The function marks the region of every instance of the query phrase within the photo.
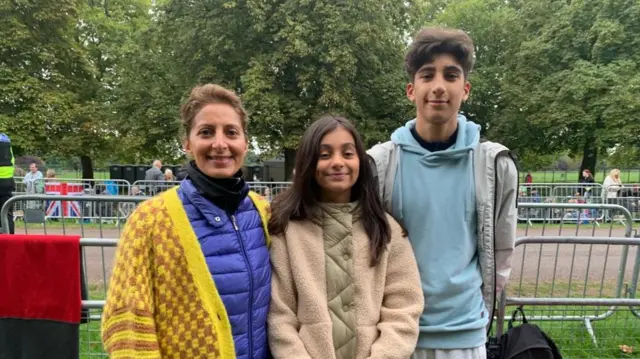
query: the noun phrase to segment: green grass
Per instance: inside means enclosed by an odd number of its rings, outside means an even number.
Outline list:
[[[103,350],[101,339],[100,329],[101,329],[99,320],[92,320],[85,324],[80,325],[80,359],[99,358],[107,358],[106,354]],[[105,300],[104,289],[103,285],[94,285],[90,284],[88,289],[89,291],[89,298],[93,300]],[[96,315],[101,313],[101,310],[91,310],[90,315]]]
[[[606,319],[591,322],[596,341],[595,345],[583,321],[530,321],[538,326],[554,340],[564,358],[640,358],[640,319],[634,316],[629,310],[621,308]],[[525,307],[525,313],[529,319],[535,316],[572,316],[601,315],[606,312],[606,307],[597,312],[582,307],[570,306],[562,307]],[[624,354],[620,348],[621,345],[627,345],[634,349],[634,354]],[[507,307],[508,316],[511,316],[514,307]],[[516,321],[515,325],[520,324]]]
[[[547,321],[535,320],[531,322],[540,326],[557,344],[564,358],[640,358],[640,318],[636,317],[626,308],[620,308],[613,315],[603,320],[591,322],[597,342],[597,346],[593,343],[583,321]],[[509,295],[514,296],[520,290],[519,296],[534,296],[537,292],[537,297],[551,296],[552,286],[554,292],[553,297],[567,296],[572,297],[582,297],[585,292],[587,297],[598,297],[601,292],[603,297],[614,297],[616,291],[615,282],[606,282],[601,290],[599,283],[585,288],[583,282],[577,281],[573,282],[570,289],[568,283],[539,283],[537,287],[532,283],[527,283],[520,286],[518,280],[513,280],[508,289]],[[102,349],[100,331],[100,322],[96,320],[80,326],[80,346],[81,358],[107,358]],[[555,315],[572,316],[603,315],[608,309],[604,307],[554,306],[541,306],[535,307],[529,306],[524,309],[529,320],[536,316],[548,316]],[[104,287],[100,285],[89,285],[90,299],[104,299]],[[634,348],[633,354],[624,354],[618,346],[626,345]],[[510,317],[514,307],[507,307],[506,316]],[[505,331],[507,326],[507,321],[505,321]]]
[[[80,326],[80,359],[91,358],[108,358],[107,354],[103,350],[100,332],[100,322],[96,320]]]
[[[67,179],[82,179],[82,171],[80,170],[59,169],[53,168],[56,174],[56,178]],[[99,170],[94,170],[94,179],[109,179],[110,175],[109,171]],[[25,168],[25,172],[29,171]],[[41,170],[42,173],[45,174],[45,172]]]
[[[549,170],[547,171],[534,171],[530,172],[533,178],[533,183],[578,183],[579,179],[579,175],[577,170],[565,171],[555,170]],[[621,170],[621,179],[623,183],[640,183],[640,169],[632,169],[628,170]],[[596,183],[603,184],[605,177],[609,174],[599,170],[594,177]],[[522,182],[523,181],[528,172],[523,170],[520,174]]]
[[[640,318],[634,316],[628,308],[619,308],[613,315],[603,320],[591,321],[597,345],[592,340],[583,321],[550,321],[534,320],[533,323],[539,325],[556,343],[564,358],[640,358]],[[599,282],[590,282],[586,288],[583,281],[576,280],[570,284],[561,282],[551,283],[547,282],[535,284],[529,281],[520,285],[519,280],[513,279],[508,288],[508,295],[518,297],[564,297],[579,298],[584,297],[591,298],[600,297],[611,298],[616,297],[616,281],[607,281],[601,286]],[[526,306],[524,309],[528,319],[547,316],[599,316],[607,312],[608,307],[554,306]],[[621,351],[619,345],[626,345],[634,348],[634,354],[626,354]],[[507,307],[506,316],[510,318],[515,307]]]

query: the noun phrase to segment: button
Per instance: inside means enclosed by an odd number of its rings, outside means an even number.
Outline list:
[[[350,310],[350,306],[346,305],[343,306],[343,311],[346,312]]]
[[[215,217],[214,219],[216,222],[220,222],[221,218],[219,217]]]
[[[351,256],[347,253],[346,252],[343,256],[343,257],[344,260],[348,260],[350,257]]]
[[[344,206],[342,209],[343,212],[346,213],[350,212],[350,207],[348,206]]]

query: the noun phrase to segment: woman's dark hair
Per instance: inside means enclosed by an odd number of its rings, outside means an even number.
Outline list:
[[[284,234],[290,220],[305,220],[311,218],[318,203],[320,188],[315,179],[315,174],[320,151],[321,141],[325,135],[339,128],[343,128],[353,135],[360,164],[358,179],[352,188],[352,200],[358,200],[362,213],[361,218],[366,233],[370,241],[371,266],[375,266],[390,241],[391,235],[391,230],[379,196],[377,181],[365,150],[363,142],[355,128],[346,118],[335,116],[325,115],[313,123],[305,132],[302,137],[297,151],[294,169],[295,173],[295,179],[291,187],[275,198],[272,204],[271,218],[269,224],[269,230],[272,235]]]

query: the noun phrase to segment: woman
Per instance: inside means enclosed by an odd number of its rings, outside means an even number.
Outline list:
[[[273,237],[271,253],[273,275],[271,308],[269,314],[269,342],[274,358],[352,359],[357,358],[409,358],[416,345],[418,334],[418,319],[423,309],[423,297],[418,270],[410,242],[402,234],[401,228],[389,215],[385,214],[377,192],[376,182],[361,140],[352,125],[345,118],[326,116],[312,124],[303,135],[296,158],[295,168],[296,178],[291,188],[274,200],[272,216],[269,227]]]
[[[585,168],[582,172],[582,178],[580,178],[579,183],[582,184],[583,188],[581,190],[581,195],[585,197],[585,199],[591,196],[591,189],[593,188],[595,181],[593,176],[590,170]]]
[[[181,184],[141,204],[130,217],[119,243],[103,316],[102,330],[104,345],[111,358],[129,357],[160,358],[266,358],[270,355],[267,344],[266,321],[270,298],[271,272],[269,262],[267,225],[268,203],[250,191],[240,172],[248,147],[246,130],[247,116],[239,98],[232,92],[216,85],[207,84],[193,89],[181,111],[182,123],[187,136],[183,147],[193,159],[187,168],[188,176]]]
[[[620,169],[614,169],[610,171],[610,173],[605,179],[603,185],[604,193],[608,203],[615,203],[617,196],[618,198],[618,193],[622,188],[622,183],[620,177]]]
[[[172,182],[176,180],[172,170],[170,169],[166,169],[164,173],[164,181],[168,182]]]
[[[605,199],[605,203],[610,204],[621,204],[618,199],[619,192],[622,188],[622,183],[620,177],[620,169],[613,169],[605,179],[603,183],[603,194],[602,194]],[[611,210],[608,210],[605,212],[607,220],[613,220]]]

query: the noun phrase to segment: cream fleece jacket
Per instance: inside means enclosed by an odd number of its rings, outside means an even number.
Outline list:
[[[273,236],[271,250],[272,274],[272,298],[268,320],[270,348],[275,359],[303,358],[320,359],[335,359],[332,331],[332,322],[328,308],[324,244],[322,228],[312,221],[291,221],[284,236]],[[408,359],[415,349],[419,330],[418,321],[424,307],[424,301],[418,269],[411,245],[407,238],[402,236],[402,229],[391,216],[387,215],[392,231],[392,239],[377,266],[370,267],[369,240],[360,221],[353,225],[353,247],[355,299],[354,306],[356,321],[356,343],[355,358]]]

